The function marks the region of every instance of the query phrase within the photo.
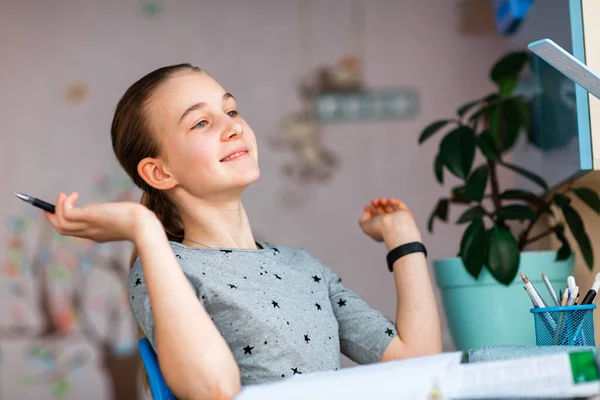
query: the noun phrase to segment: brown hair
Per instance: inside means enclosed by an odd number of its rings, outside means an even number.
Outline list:
[[[163,226],[169,240],[180,242],[184,235],[183,225],[179,214],[175,206],[170,199],[159,190],[147,184],[140,176],[137,171],[137,167],[140,161],[147,157],[157,157],[160,153],[159,141],[152,131],[147,106],[153,93],[159,86],[176,73],[182,71],[195,71],[202,72],[202,70],[190,64],[178,64],[157,69],[141,78],[128,88],[118,103],[114,115],[111,127],[111,139],[114,152],[119,162],[125,171],[133,181],[143,192],[141,199],[141,203],[156,214]],[[133,265],[138,255],[134,246],[130,260],[130,267]],[[138,330],[140,337],[145,337],[139,325]],[[144,385],[149,388],[147,378]]]
[[[184,235],[184,231],[180,216],[175,206],[169,198],[159,190],[147,184],[140,176],[137,171],[138,163],[146,157],[157,157],[161,153],[158,139],[152,132],[147,107],[153,93],[159,86],[176,73],[182,71],[195,71],[202,72],[201,69],[190,64],[178,64],[157,69],[141,78],[128,88],[118,103],[116,108],[111,127],[111,135],[113,150],[119,162],[125,171],[133,181],[143,192],[141,199],[141,203],[156,214],[163,226],[169,240],[180,242]],[[134,263],[138,253],[134,247],[131,257],[130,266]]]

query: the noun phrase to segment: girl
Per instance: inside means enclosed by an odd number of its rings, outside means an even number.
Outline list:
[[[99,242],[129,240],[135,244],[129,281],[129,296],[135,318],[157,352],[164,378],[178,399],[231,399],[246,385],[268,382],[312,372],[339,369],[339,352],[362,364],[441,352],[441,337],[436,305],[419,232],[411,212],[397,199],[374,199],[365,209],[358,223],[367,236],[386,245],[397,288],[397,311],[394,323],[342,285],[341,278],[302,249],[255,242],[241,198],[244,188],[259,178],[257,145],[254,133],[237,111],[236,100],[208,75],[189,64],[161,68],[146,75],[130,87],[117,105],[111,129],[113,149],[120,163],[135,184],[143,190],[142,204],[122,202],[75,207],[77,193],[57,196],[56,213],[45,215],[60,234],[86,238]]]

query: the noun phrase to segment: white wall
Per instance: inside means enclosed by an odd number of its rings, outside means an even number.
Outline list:
[[[303,246],[342,276],[346,285],[393,319],[396,302],[392,275],[386,270],[384,246],[367,240],[356,223],[362,208],[372,197],[395,196],[405,201],[415,214],[432,260],[456,255],[463,226],[436,224],[434,237],[426,233],[426,220],[437,199],[449,192],[434,181],[432,165],[437,139],[417,147],[417,136],[421,129],[436,118],[452,116],[458,105],[494,90],[487,78],[490,65],[505,51],[506,40],[497,36],[469,37],[458,34],[458,2],[443,0],[366,0],[365,73],[367,87],[410,86],[417,89],[421,97],[421,113],[416,119],[399,122],[338,125],[324,127],[324,143],[341,158],[341,168],[328,184],[307,189],[305,204],[291,210],[279,202],[286,184],[279,172],[280,164],[292,154],[278,154],[265,145],[269,137],[276,134],[282,117],[300,108],[295,85],[307,66],[332,62],[355,49],[347,0],[313,1],[309,60],[300,55],[297,2],[289,0],[216,1],[160,0],[163,11],[156,20],[141,17],[138,0],[75,0],[0,2],[0,167],[4,192],[0,199],[0,221],[24,212],[25,205],[13,198],[12,191],[24,191],[52,201],[59,191],[81,191],[81,204],[95,201],[91,176],[116,167],[109,139],[109,127],[115,105],[127,86],[143,74],[163,65],[185,62],[196,64],[218,79],[237,98],[240,110],[253,128],[262,146],[260,157],[262,177],[244,196],[255,232],[270,242]],[[18,366],[21,344],[2,341],[3,360],[14,360],[12,365],[0,364],[0,399],[51,398],[51,390],[25,389],[20,376],[25,366]],[[66,398],[107,398],[95,371],[79,374]],[[81,80],[90,83],[90,97],[78,106],[66,103],[63,93],[67,84]],[[445,348],[452,348],[448,332],[444,332]],[[0,260],[6,259],[5,248],[0,247]],[[448,178],[447,188],[456,183]],[[513,178],[502,176],[504,183]]]

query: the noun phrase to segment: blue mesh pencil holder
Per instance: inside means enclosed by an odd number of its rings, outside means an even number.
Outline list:
[[[595,346],[594,331],[593,311],[596,307],[595,303],[585,305],[567,306],[557,307],[535,308],[530,310],[534,317],[536,341],[537,346]]]

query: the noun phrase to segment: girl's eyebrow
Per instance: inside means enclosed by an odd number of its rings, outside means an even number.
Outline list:
[[[179,122],[180,124],[186,116],[191,112],[202,108],[206,106],[206,102],[199,102],[189,107],[182,115]],[[235,100],[234,96],[230,93],[228,92],[223,95],[222,101],[223,100],[224,101],[230,98]]]

